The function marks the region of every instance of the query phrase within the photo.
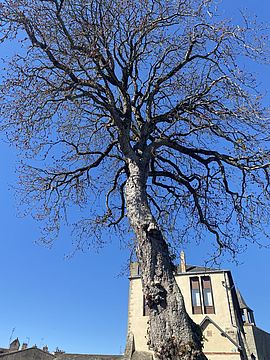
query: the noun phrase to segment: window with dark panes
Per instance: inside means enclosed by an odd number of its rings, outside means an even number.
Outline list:
[[[200,287],[199,278],[197,277],[192,277],[191,279],[190,277],[191,294],[192,306],[192,310],[193,314],[202,314],[202,307],[201,300]]]
[[[211,284],[211,280],[209,276],[204,276],[206,277],[202,277],[201,282],[202,280],[202,289],[204,308],[204,312],[207,314],[211,314],[215,313],[213,298],[212,288]]]

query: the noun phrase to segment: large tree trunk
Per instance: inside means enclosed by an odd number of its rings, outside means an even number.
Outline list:
[[[129,176],[126,185],[125,193],[128,215],[131,225],[135,232],[137,240],[137,256],[140,268],[144,295],[150,310],[148,337],[149,349],[154,351],[156,358],[163,360],[201,360],[206,359],[202,352],[202,335],[199,327],[191,320],[186,311],[182,295],[174,277],[174,267],[171,261],[167,244],[151,212],[148,202],[146,192],[146,187],[147,169],[131,161],[129,163]]]

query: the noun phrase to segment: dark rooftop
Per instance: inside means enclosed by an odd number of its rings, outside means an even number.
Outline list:
[[[123,355],[103,355],[85,354],[73,354],[64,353],[60,354],[55,354],[57,359],[62,360],[118,360],[123,359]]]
[[[205,272],[222,271],[221,269],[206,267],[194,265],[186,265],[186,273],[190,273]],[[179,274],[183,273],[181,272],[181,268],[179,265],[178,268],[177,273]]]
[[[236,289],[237,298],[239,303],[240,309],[247,309],[251,310],[251,309],[246,303],[239,289]]]

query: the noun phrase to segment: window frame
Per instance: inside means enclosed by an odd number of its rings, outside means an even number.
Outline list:
[[[210,276],[202,276],[201,279],[202,297],[203,301],[204,313],[207,314],[215,314],[215,309],[213,292],[211,278]],[[210,294],[212,303],[212,305],[206,305],[205,289],[206,290],[210,290]],[[207,282],[209,284],[206,286]]]
[[[192,314],[203,314],[202,301],[201,291],[199,277],[197,276],[192,276],[194,277],[190,277],[190,288],[191,298]],[[198,289],[200,305],[195,305],[195,301],[193,294],[193,290],[195,290]],[[193,284],[194,284],[197,283],[198,287],[194,287]]]

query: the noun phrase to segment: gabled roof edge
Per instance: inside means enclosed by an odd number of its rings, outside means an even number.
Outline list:
[[[47,355],[49,355],[54,358],[56,357],[55,355],[49,352],[47,352],[39,348],[35,347],[30,347],[28,348],[15,351],[12,351],[0,354],[0,357],[11,355],[13,355],[17,353],[25,352],[31,350],[36,350],[46,354]]]
[[[217,323],[208,316],[206,316],[202,321],[200,324],[200,328],[206,321],[208,321],[214,325],[220,332],[222,336],[225,336],[229,340],[240,350],[242,350],[242,347],[225,332]]]

